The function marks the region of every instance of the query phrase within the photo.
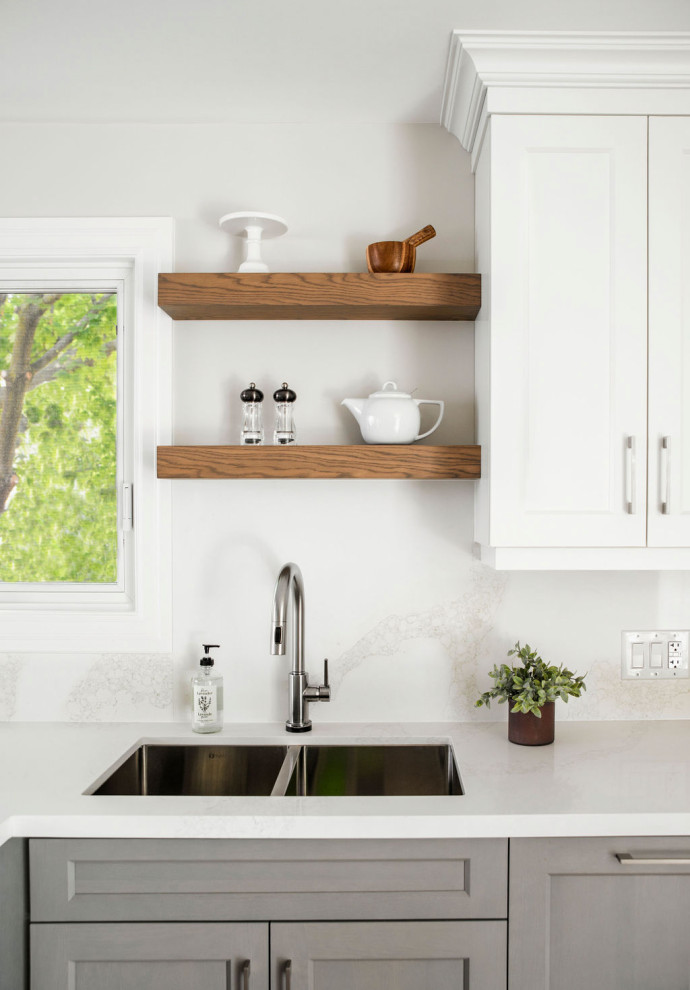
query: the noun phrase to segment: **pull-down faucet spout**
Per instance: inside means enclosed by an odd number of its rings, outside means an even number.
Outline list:
[[[272,620],[273,632],[271,647],[272,655],[285,655],[285,643],[287,627],[287,613],[292,591],[293,610],[292,614],[293,630],[292,673],[304,673],[304,584],[300,568],[295,563],[287,563],[281,570],[277,580],[274,594]]]
[[[301,570],[295,563],[288,562],[281,570],[276,583],[273,601],[271,655],[285,655],[289,605],[293,603],[289,622],[293,629],[292,668],[289,677],[289,716],[285,724],[288,731],[297,732],[309,731],[313,725],[308,717],[308,701],[330,701],[327,659],[324,663],[324,684],[319,686],[309,686],[304,660],[304,585]]]

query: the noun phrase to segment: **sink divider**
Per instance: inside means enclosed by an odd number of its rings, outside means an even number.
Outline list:
[[[302,745],[289,746],[271,793],[271,797],[284,797],[286,793],[287,787],[298,760],[304,749]]]

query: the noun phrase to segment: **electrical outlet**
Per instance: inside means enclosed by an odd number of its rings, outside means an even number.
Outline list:
[[[690,633],[686,631],[623,631],[621,643],[621,679],[640,680],[686,679],[690,677],[689,652]]]

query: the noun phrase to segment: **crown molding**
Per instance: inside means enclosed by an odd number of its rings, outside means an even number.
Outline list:
[[[473,151],[482,117],[492,113],[690,113],[690,33],[487,32],[455,30],[452,35],[446,70],[441,115],[441,124],[457,137],[466,150]]]

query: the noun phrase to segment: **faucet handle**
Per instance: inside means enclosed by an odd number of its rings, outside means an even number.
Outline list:
[[[328,672],[328,661],[327,657],[324,661],[324,682],[318,689],[318,700],[323,701],[330,701],[331,693]]]
[[[331,693],[328,674],[328,660],[324,659],[324,683],[318,686],[311,686],[307,685],[304,689],[303,694],[304,699],[311,702],[322,701],[330,701]]]

